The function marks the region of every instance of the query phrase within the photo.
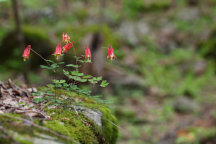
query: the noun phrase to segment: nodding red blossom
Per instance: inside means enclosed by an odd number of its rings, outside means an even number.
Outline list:
[[[89,63],[91,60],[91,52],[89,47],[87,46],[89,45],[86,45],[85,50],[85,57],[88,61]]]
[[[111,44],[110,46],[109,44],[108,49],[108,54],[107,59],[108,59],[112,60],[116,58],[115,53],[114,55],[114,51]]]
[[[28,45],[25,49],[22,56],[24,57],[24,61],[26,61],[27,58],[28,60],[30,53],[31,49],[31,45]]]
[[[56,47],[56,49],[53,55],[55,55],[57,60],[58,60],[59,56],[61,56],[62,52],[61,43],[58,43]]]
[[[62,38],[63,42],[67,43],[70,42],[70,38],[68,34],[66,33],[65,35],[63,31]]]
[[[63,48],[63,52],[67,53],[69,49],[73,47],[73,43],[71,42],[72,43],[67,43]]]

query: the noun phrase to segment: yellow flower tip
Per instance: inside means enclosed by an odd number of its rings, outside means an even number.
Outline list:
[[[87,60],[88,63],[91,63],[91,59],[89,57]]]

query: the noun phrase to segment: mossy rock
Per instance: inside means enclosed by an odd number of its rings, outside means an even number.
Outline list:
[[[146,2],[142,0],[135,0],[137,1],[131,0],[126,0],[124,1],[123,2],[123,7],[124,11],[123,11],[126,15],[126,16],[131,18],[134,19],[138,17],[139,16],[141,15],[138,15],[142,13],[155,12],[159,12],[169,9],[171,5],[171,2],[168,0],[163,0],[159,1],[157,0],[153,0]]]
[[[69,141],[56,135],[50,133],[50,132],[31,125],[31,124],[25,122],[21,120],[16,119],[21,117],[22,116],[15,114],[4,114],[4,116],[2,115],[0,115],[0,143],[5,144],[11,144],[15,143],[24,144],[34,144],[32,143],[39,144],[45,144],[50,143],[54,144],[63,143],[68,143]]]
[[[65,95],[69,96],[79,103],[79,105],[72,104],[61,106],[57,108],[47,107],[45,108],[45,112],[50,116],[50,120],[45,120],[41,121],[36,119],[34,121],[35,124],[42,126],[63,136],[71,138],[71,140],[59,136],[42,129],[29,125],[22,121],[16,119],[5,117],[0,114],[0,136],[4,138],[0,140],[0,144],[2,142],[12,143],[14,142],[25,143],[37,143],[40,139],[40,144],[41,144],[47,140],[51,140],[50,143],[74,143],[75,140],[77,143],[86,144],[115,144],[117,140],[118,134],[118,130],[117,121],[115,117],[108,108],[92,99],[84,96],[79,96],[73,93],[65,92],[63,91]],[[9,114],[10,116],[21,117],[20,115]],[[7,139],[7,134],[10,135],[10,140]],[[62,95],[62,91],[57,91],[56,94],[61,93]],[[2,129],[5,131],[1,131]]]
[[[25,25],[22,28],[23,33],[24,37],[24,41],[23,50],[19,50],[19,44],[16,37],[16,32],[14,31],[8,33],[2,40],[0,46],[0,64],[4,64],[4,66],[10,69],[15,69],[18,71],[22,71],[23,65],[22,67],[23,62],[22,53],[24,49],[27,45],[31,45],[34,50],[35,50],[43,56],[45,57],[49,56],[53,53],[54,49],[54,47],[51,41],[50,40],[48,35],[44,29],[37,27]],[[31,68],[35,68],[40,65],[44,63],[42,59],[38,58],[38,56],[34,54],[30,54],[31,59],[30,60],[30,64]]]

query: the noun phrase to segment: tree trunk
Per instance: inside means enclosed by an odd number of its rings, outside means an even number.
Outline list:
[[[16,35],[18,43],[18,46],[21,51],[23,51],[25,47],[24,46],[24,39],[23,34],[21,28],[21,23],[19,15],[19,11],[18,0],[12,0],[12,6],[14,18],[15,24]],[[27,83],[25,84],[29,84],[28,73],[28,64],[26,63],[24,63],[24,71],[23,73],[25,82]]]
[[[177,5],[177,4],[176,0],[171,0],[171,7],[175,8]]]
[[[91,49],[93,54],[92,53],[93,57],[93,73],[95,73],[97,75],[103,75],[104,63],[104,57],[105,59],[104,55],[103,40],[102,28],[104,21],[104,11],[106,7],[106,0],[100,0],[98,1],[99,3],[99,17],[98,15],[99,23],[99,31],[95,33],[94,34],[91,45]]]

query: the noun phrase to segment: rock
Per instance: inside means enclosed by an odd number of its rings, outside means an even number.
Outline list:
[[[181,97],[177,98],[175,101],[174,99],[173,105],[174,109],[178,112],[183,113],[192,113],[199,112],[200,110],[200,106],[193,100],[189,98],[185,97]]]
[[[22,111],[16,112],[6,113],[0,110],[0,143],[5,143],[9,144],[14,143],[19,143],[23,144],[25,143],[42,144],[46,144],[77,143],[87,144],[91,143],[98,144],[115,144],[117,140],[118,134],[118,130],[117,121],[115,117],[108,108],[103,105],[98,103],[94,100],[86,96],[74,95],[74,93],[63,94],[75,100],[79,100],[80,105],[74,105],[75,103],[69,105],[59,106],[49,106],[43,110],[49,118],[42,119],[37,117],[31,116],[26,116]],[[35,115],[33,109],[26,114]],[[19,109],[15,110],[18,111]]]
[[[112,65],[106,65],[105,70],[105,74],[109,80],[110,83],[119,85],[128,86],[134,86],[142,88],[145,88],[144,83],[145,85],[145,79],[143,77],[128,73],[124,72],[124,70],[120,67]]]
[[[199,19],[200,15],[199,10],[198,8],[188,8],[186,9],[180,9],[182,10],[178,13],[178,17],[183,20],[186,21],[193,22],[195,20]]]
[[[137,22],[135,22],[123,21],[121,25],[120,26],[119,31],[119,35],[121,35],[124,41],[125,41],[129,44],[133,46],[135,46],[139,44],[139,43],[143,41],[143,36],[147,35],[148,33],[149,35],[150,29],[150,28],[148,24],[145,20],[141,20]]]
[[[67,141],[67,139],[61,138],[58,136],[51,133],[51,132],[44,129],[39,129],[41,128],[36,127],[25,122],[25,123],[21,121],[16,119],[14,115],[14,120],[12,115],[10,115],[10,117],[5,116],[0,114],[0,134],[1,140],[0,138],[0,143],[5,143],[10,144],[15,143],[24,144],[28,143],[39,144],[59,144],[66,143]]]
[[[120,28],[119,32],[123,39],[130,44],[134,46],[138,44],[139,43],[138,38],[136,32],[136,28],[135,23],[131,22],[123,22],[120,27]]]
[[[140,38],[141,37],[144,35],[145,35],[149,34],[150,30],[150,28],[147,22],[143,20],[141,20],[137,22],[136,25],[137,32]]]
[[[90,119],[94,121],[95,125],[96,123],[101,129],[102,127],[102,113],[98,110],[93,110],[85,107],[79,106],[75,106],[75,109],[79,112],[80,112],[84,115]]]
[[[199,60],[201,61],[196,62],[193,67],[193,70],[196,76],[200,76],[200,75],[204,74],[204,73],[207,68],[207,62],[203,60]]]
[[[168,53],[174,49],[176,48],[177,44],[177,35],[176,28],[171,24],[167,22],[163,22],[164,24],[163,23],[163,28],[158,32],[154,33],[154,36],[158,46],[159,50],[164,53]]]

